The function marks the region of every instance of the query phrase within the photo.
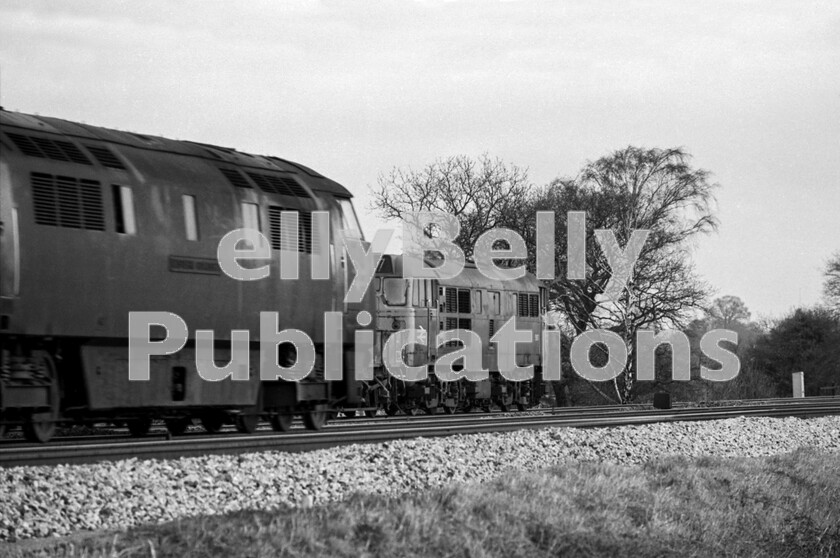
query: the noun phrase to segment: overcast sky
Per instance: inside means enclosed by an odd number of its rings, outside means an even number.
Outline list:
[[[719,233],[698,241],[695,257],[699,273],[722,294],[740,295],[755,316],[775,316],[819,300],[825,259],[840,248],[840,2],[704,2],[693,8],[677,2],[403,2],[399,3],[345,2],[18,2],[6,0],[0,6],[0,102],[6,108],[120,129],[217,144],[298,161],[329,176],[352,190],[369,237],[380,223],[368,211],[368,187],[393,166],[418,168],[442,156],[486,153],[528,168],[531,180],[540,186],[559,176],[574,176],[583,164],[629,144],[647,147],[684,147],[718,181]]]

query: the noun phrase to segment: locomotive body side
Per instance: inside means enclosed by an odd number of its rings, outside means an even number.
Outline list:
[[[101,416],[168,417],[185,421],[235,411],[311,411],[337,395],[353,398],[352,358],[345,359],[345,383],[333,387],[323,380],[323,361],[303,383],[259,382],[259,312],[278,312],[279,328],[305,331],[323,353],[325,311],[348,311],[342,301],[348,279],[340,252],[344,233],[362,238],[348,190],[305,167],[276,158],[248,155],[231,149],[147,136],[1,111],[0,210],[4,233],[0,237],[0,314],[2,318],[2,406],[5,422],[45,423],[62,418],[85,420]],[[129,382],[127,345],[129,312],[152,311],[175,313],[189,328],[187,347],[174,354],[151,357],[150,381]],[[238,281],[221,272],[216,251],[222,236],[239,227],[260,229],[273,249],[267,278],[255,281]],[[232,330],[250,331],[250,382],[207,382],[198,376],[195,364],[195,330],[214,331],[214,359],[221,365],[229,361]],[[311,211],[330,212],[329,264],[331,279],[311,280],[310,269],[321,244],[310,235]],[[299,280],[280,280],[279,247],[298,250]],[[289,210],[299,212],[298,245],[287,228],[281,227],[280,212]],[[351,339],[356,324],[344,315],[344,340]]]

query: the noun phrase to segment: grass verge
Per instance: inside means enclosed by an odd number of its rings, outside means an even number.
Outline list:
[[[840,556],[840,457],[809,451],[800,451],[787,455],[753,459],[671,458],[636,467],[575,462],[540,472],[513,472],[492,482],[460,486],[414,494],[399,499],[357,494],[340,503],[307,509],[288,509],[272,512],[253,511],[189,519],[120,532],[0,545],[0,555],[19,557],[38,556],[203,557],[254,556],[455,556],[459,557],[562,556]]]

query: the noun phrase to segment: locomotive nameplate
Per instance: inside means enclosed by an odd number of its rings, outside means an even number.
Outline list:
[[[203,258],[180,256],[175,256],[169,255],[169,271],[173,272],[221,275],[221,269],[217,260],[213,258]]]

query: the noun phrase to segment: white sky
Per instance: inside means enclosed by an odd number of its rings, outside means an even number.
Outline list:
[[[558,176],[574,176],[584,163],[630,144],[648,147],[684,147],[718,182],[720,233],[697,243],[697,271],[722,294],[741,296],[755,316],[777,316],[794,307],[819,301],[824,261],[840,247],[840,2],[703,2],[702,7],[673,2],[348,2],[308,3],[252,2],[4,2],[0,5],[0,102],[6,108],[132,131],[217,144],[287,158],[315,168],[351,189],[369,238],[380,223],[368,211],[368,186],[393,166],[420,167],[441,156],[488,153],[529,169],[532,182],[541,185]]]

